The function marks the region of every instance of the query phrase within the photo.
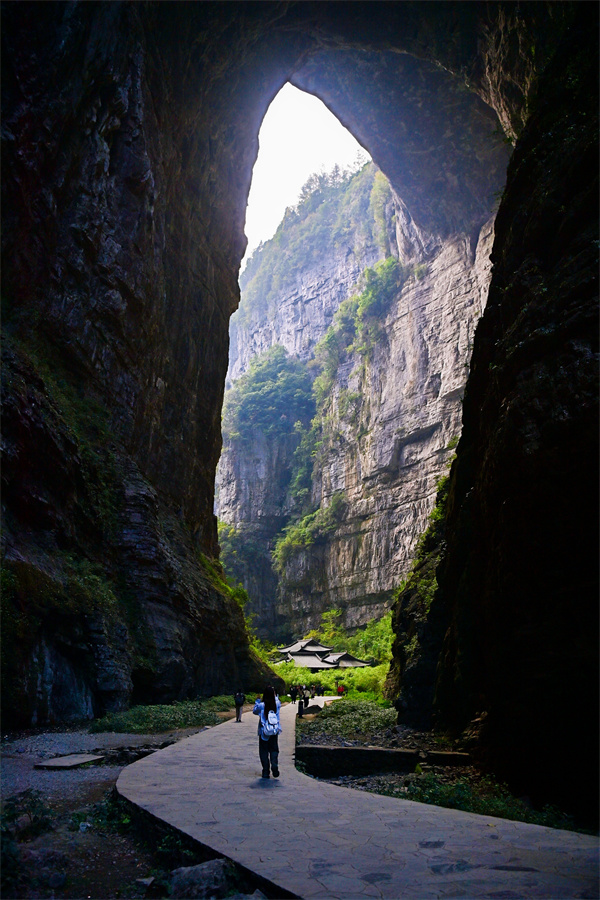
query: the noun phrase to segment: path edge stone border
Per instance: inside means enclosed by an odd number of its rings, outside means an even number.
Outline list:
[[[129,811],[136,830],[146,840],[151,844],[155,844],[168,834],[176,835],[186,849],[190,849],[199,857],[195,864],[215,859],[227,859],[252,885],[254,889],[258,889],[272,900],[302,900],[301,896],[291,892],[277,883],[263,877],[254,870],[243,865],[225,854],[216,851],[207,845],[134,803],[122,794],[115,784],[114,795],[118,800]]]

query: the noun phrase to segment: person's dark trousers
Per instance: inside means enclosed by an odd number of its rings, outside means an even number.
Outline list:
[[[270,773],[269,762],[274,774],[277,777],[279,773],[278,766],[278,758],[279,752],[277,735],[274,735],[265,740],[259,737],[259,754],[262,767],[262,773],[263,777],[268,777]]]
[[[235,706],[236,712],[236,721],[239,722],[241,721],[241,716],[243,707],[239,706]]]

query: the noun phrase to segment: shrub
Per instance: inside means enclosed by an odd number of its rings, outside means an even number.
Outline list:
[[[345,698],[324,708],[317,720],[310,722],[298,722],[299,734],[314,732],[347,736],[368,736],[373,733],[391,728],[396,723],[397,715],[394,709],[384,708],[375,702]]]
[[[370,700],[377,698],[377,703],[387,703],[383,698],[383,687],[388,670],[387,664],[371,667],[320,670],[316,673],[312,673],[309,669],[298,667],[292,662],[285,662],[276,666],[275,671],[289,685],[301,683],[308,684],[318,684],[322,686],[325,694],[336,695],[337,691],[336,683],[342,683],[347,690],[347,699],[367,696]]]
[[[390,250],[390,246],[386,218],[386,207],[391,200],[391,192],[390,185],[387,179],[381,171],[376,171],[370,197],[370,210],[373,216],[376,228],[376,235],[379,245],[385,254],[389,256]]]
[[[210,698],[186,701],[177,701],[169,705],[158,705],[136,706],[126,711],[110,713],[94,721],[90,727],[90,733],[109,731],[121,733],[144,734],[160,733],[177,728],[209,726],[218,724],[220,720],[216,712],[230,710],[233,705],[232,696],[225,695]]]
[[[460,779],[451,783],[441,782],[433,773],[426,773],[423,777],[410,783],[405,798],[419,802],[476,813],[551,827],[573,830],[574,826],[573,818],[548,804],[541,810],[537,810],[512,794],[506,785],[498,782],[491,775],[476,780]]]
[[[319,509],[285,528],[283,534],[277,541],[273,554],[274,564],[277,571],[282,574],[291,555],[298,550],[304,549],[317,542],[323,541],[327,535],[335,531],[345,514],[346,504],[342,492],[337,492],[332,495],[330,506]]]
[[[17,840],[28,840],[52,828],[52,811],[45,803],[41,791],[30,788],[11,796],[4,801],[2,809],[3,828],[8,829]]]

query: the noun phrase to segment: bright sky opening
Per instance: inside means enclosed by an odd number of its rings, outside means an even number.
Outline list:
[[[264,118],[259,134],[259,151],[253,174],[246,215],[245,233],[248,239],[248,246],[242,266],[260,242],[270,239],[274,234],[287,208],[296,204],[302,187],[311,174],[330,171],[337,164],[342,168],[357,169],[369,160],[370,156],[319,99],[286,83],[272,102]]]

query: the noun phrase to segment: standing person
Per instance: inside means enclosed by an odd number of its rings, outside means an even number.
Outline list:
[[[242,708],[246,700],[245,696],[241,689],[238,689],[237,693],[234,695],[234,699],[236,714],[236,722],[241,722],[241,718]]]
[[[303,692],[305,709],[309,707],[310,701],[310,692],[307,686],[305,684],[304,686]]]
[[[295,705],[298,692],[297,689],[295,685],[293,685],[290,690],[290,694],[292,702]]]
[[[278,735],[281,731],[279,713],[281,704],[272,686],[268,685],[264,691],[262,700],[257,697],[252,713],[259,716],[258,732],[259,740],[259,755],[262,767],[262,778],[270,778],[269,768],[271,767],[274,779],[279,777],[278,758],[279,753],[278,740]],[[276,730],[274,734],[270,733],[272,727],[270,719],[276,718]],[[275,713],[274,717],[268,714]]]

